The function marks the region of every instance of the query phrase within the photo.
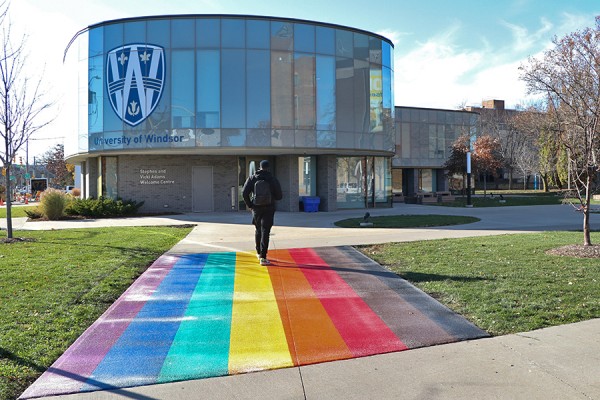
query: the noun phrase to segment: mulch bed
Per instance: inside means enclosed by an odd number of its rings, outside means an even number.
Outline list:
[[[600,245],[593,245],[589,246],[579,245],[569,245],[549,250],[545,253],[552,255],[573,257],[580,258],[600,258]]]
[[[16,238],[12,237],[14,238],[0,238],[0,243],[11,244],[9,243],[28,242],[34,242],[37,240],[33,238],[22,238],[18,237]]]

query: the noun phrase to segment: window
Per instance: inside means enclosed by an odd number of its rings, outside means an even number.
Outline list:
[[[371,64],[370,73],[370,132],[383,132],[383,80],[381,67],[375,64]]]
[[[172,102],[171,125],[174,129],[185,128],[193,128],[195,125],[194,100],[194,91],[189,89],[194,86],[194,54],[193,50],[177,50],[172,52],[171,75]]]
[[[219,50],[198,50],[197,55],[197,127],[202,128],[220,128],[220,54]]]
[[[246,105],[247,109],[247,128],[257,128],[270,129],[271,107],[270,55],[268,50],[247,50],[247,72],[247,89],[246,93],[247,97]]]
[[[315,129],[315,56],[311,54],[299,53],[295,53],[294,72],[294,105],[295,127],[298,129]]]
[[[270,40],[269,30],[270,26],[268,21],[258,20],[246,20],[246,43],[247,48],[252,49],[269,49],[269,38]]]
[[[369,39],[365,34],[354,33],[354,53],[353,58],[368,61],[369,59]]]
[[[276,50],[285,50],[289,51],[293,50],[294,33],[293,28],[293,24],[287,22],[271,21],[271,49]]]
[[[196,46],[200,48],[218,48],[220,45],[220,20],[216,19],[198,19],[196,22]]]
[[[315,53],[315,27],[311,25],[301,24],[294,24],[294,51],[299,52],[306,52]]]
[[[88,57],[91,58],[99,55],[103,55],[104,51],[103,47],[104,39],[103,41],[104,33],[104,27],[100,27],[89,30],[89,40]],[[85,41],[85,37],[79,42],[83,43]],[[80,55],[85,57],[85,54]]]
[[[100,184],[102,196],[113,199],[117,199],[118,195],[117,185],[118,183],[117,176],[117,157],[99,157],[101,175],[99,177]]]
[[[317,129],[328,130],[335,130],[335,70],[335,61],[333,57],[323,56],[316,56],[316,90],[317,112]]]
[[[166,51],[166,49],[170,48],[170,20],[149,20],[147,23],[147,42],[164,47]]]
[[[88,128],[88,132],[103,132],[103,120],[102,116],[104,115],[103,106],[104,91],[103,56],[89,58],[89,76],[87,82],[85,82],[87,88],[82,88],[83,93],[87,92],[88,116],[87,114]],[[84,80],[87,75],[83,74]]]
[[[342,58],[337,58],[336,63],[336,80],[335,84],[336,90],[336,125],[338,133],[342,131],[354,132],[354,64],[352,59]]]
[[[335,55],[335,32],[333,29],[324,27],[316,26],[316,52],[322,54]]]
[[[245,20],[241,19],[223,19],[221,22],[221,46],[224,48],[236,48],[240,49],[245,47]]]
[[[316,157],[312,156],[307,157],[299,157],[298,163],[299,191],[299,196],[316,196]]]
[[[195,21],[191,19],[173,19],[171,23],[171,30],[172,48],[193,48],[195,45],[195,38],[193,34],[195,31]]]
[[[244,128],[246,123],[246,112],[245,101],[246,97],[245,72],[245,50],[222,50],[221,78],[221,100],[222,121],[221,123],[223,128]]]
[[[349,31],[343,30],[336,30],[336,55],[341,57],[345,57],[352,58],[353,56],[354,42],[353,37],[353,33]]]
[[[292,75],[293,69],[292,54],[288,52],[272,51],[271,54],[271,108],[272,124],[273,128],[292,128],[293,124],[293,104],[292,91]]]

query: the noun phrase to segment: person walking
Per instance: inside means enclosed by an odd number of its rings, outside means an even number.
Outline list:
[[[252,211],[252,222],[255,227],[255,243],[257,256],[261,265],[271,265],[267,257],[270,232],[274,222],[275,206],[275,201],[282,199],[282,191],[279,181],[271,174],[268,160],[262,160],[258,171],[247,179],[243,187],[242,195],[247,208]]]

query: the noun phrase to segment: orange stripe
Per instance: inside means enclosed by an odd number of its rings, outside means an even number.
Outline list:
[[[270,257],[274,260],[274,264],[268,268],[284,325],[287,340],[295,365],[303,365],[320,362],[351,358],[352,354],[321,303],[315,294],[310,284],[287,250],[270,251]]]

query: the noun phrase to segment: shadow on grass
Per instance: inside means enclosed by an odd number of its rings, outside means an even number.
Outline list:
[[[450,281],[461,282],[465,283],[469,282],[484,281],[490,280],[488,278],[478,277],[458,276],[454,276],[434,274],[423,273],[413,272],[405,272],[397,274],[407,280],[414,283],[427,282]]]
[[[14,362],[21,366],[29,368],[35,371],[39,373],[45,372],[46,368],[21,357],[20,357],[13,353],[5,349],[0,347],[0,359],[3,358]]]

